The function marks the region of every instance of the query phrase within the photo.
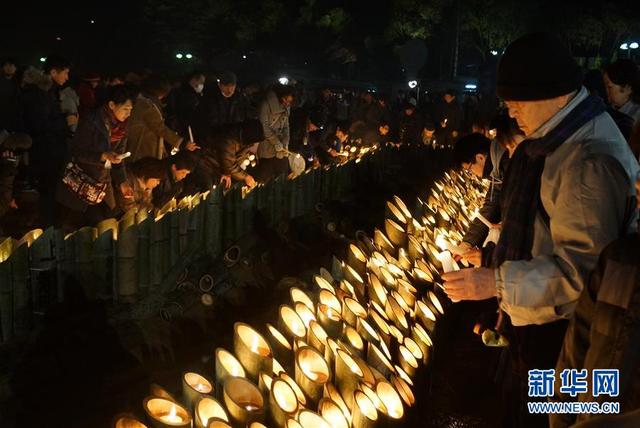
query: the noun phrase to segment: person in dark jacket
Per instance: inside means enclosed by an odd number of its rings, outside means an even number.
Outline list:
[[[398,122],[398,139],[397,143],[407,145],[419,145],[422,139],[421,134],[423,127],[423,122],[421,117],[416,110],[416,100],[411,98],[404,106]]]
[[[33,144],[30,153],[30,174],[36,182],[39,195],[40,214],[47,223],[54,202],[53,197],[57,180],[60,176],[67,153],[67,146],[70,133],[66,116],[62,111],[60,89],[68,80],[70,68],[70,61],[55,55],[49,55],[45,63],[45,70],[44,74],[35,69],[28,69],[23,76],[23,90],[21,100],[21,119],[24,131],[32,137]]]
[[[166,160],[162,160],[151,157],[145,157],[127,165],[127,173],[124,184],[128,186],[132,191],[128,195],[121,193],[117,194],[116,200],[119,213],[123,213],[128,211],[134,209],[138,212],[143,211],[150,211],[154,208],[153,201],[153,190],[159,186],[166,173]]]
[[[75,90],[79,98],[79,102],[78,113],[80,117],[87,114],[97,106],[97,99],[96,90],[101,80],[99,74],[92,72],[88,72],[83,78],[81,82],[77,85]]]
[[[105,104],[99,107],[81,119],[71,144],[68,162],[74,163],[87,175],[98,182],[106,184],[105,196],[98,203],[90,204],[65,183],[59,182],[57,186],[56,199],[59,204],[59,222],[63,229],[70,231],[86,225],[93,225],[102,220],[111,217],[116,206],[116,194],[120,193],[127,198],[133,198],[133,189],[125,183],[126,173],[123,162],[127,148],[127,122],[132,110],[136,94],[123,84],[112,88]]]
[[[555,371],[555,394],[552,400],[563,402],[616,402],[620,404],[620,413],[624,414],[640,408],[640,317],[640,278],[637,273],[640,262],[640,239],[637,234],[632,234],[614,241],[604,249],[587,286],[580,297],[574,315],[569,323]],[[589,393],[578,393],[574,398],[560,391],[561,382],[560,375],[566,369],[587,369],[589,384]],[[590,381],[596,369],[615,369],[619,371],[618,378],[619,389],[615,395],[600,394],[594,398],[595,385]],[[551,428],[565,428],[577,423],[595,420],[597,415],[589,414],[550,414],[549,419]],[[618,425],[602,422],[591,426],[609,427]],[[636,415],[635,422],[619,426],[637,426],[640,415]]]
[[[6,58],[2,60],[0,72],[0,129],[4,129],[10,131],[15,131],[19,129],[19,111],[18,106],[20,94],[20,86],[16,74],[16,61],[10,58]]]
[[[19,133],[10,133],[5,130],[0,130],[0,219],[10,210],[18,209],[14,196],[13,187],[14,189],[14,180],[18,172],[18,168],[21,158],[20,153],[28,150],[31,146],[31,139],[28,135]]]
[[[196,110],[202,99],[202,94],[206,80],[205,75],[201,72],[196,71],[189,74],[185,80],[178,88],[174,89],[168,97],[167,110],[168,122],[171,128],[176,130],[179,134],[186,138],[190,136],[188,129],[193,127],[192,123],[194,122]]]
[[[217,83],[206,87],[203,98],[195,111],[195,126],[196,138],[202,139],[207,138],[210,132],[216,128],[223,128],[228,125],[237,124],[243,122],[248,116],[248,103],[241,91],[237,91],[237,78],[234,73],[227,71],[219,75]]]
[[[439,144],[450,147],[458,136],[462,125],[462,119],[463,113],[461,107],[456,101],[456,93],[454,89],[449,89],[444,94],[441,102],[435,105],[434,110],[434,117],[437,126],[436,135]]]
[[[255,153],[258,143],[264,140],[264,133],[262,125],[258,119],[247,119],[242,124],[232,127],[227,134],[223,137],[221,142],[218,146],[217,155],[222,174],[229,177],[234,181],[242,181],[246,185],[253,188],[257,183],[253,176],[246,171],[247,167],[251,164],[251,160],[255,158]]]
[[[161,208],[174,197],[179,197],[182,193],[184,180],[195,168],[194,155],[187,151],[181,151],[176,154],[164,160],[166,165],[165,170],[165,175],[160,181],[159,185],[153,189],[153,204],[157,209]]]
[[[320,163],[324,165],[327,164],[338,163],[347,158],[341,156],[342,149],[350,141],[350,128],[346,122],[340,122],[328,126],[323,137],[317,147],[316,152]]]

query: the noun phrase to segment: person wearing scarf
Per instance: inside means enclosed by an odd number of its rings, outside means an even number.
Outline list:
[[[122,157],[127,151],[127,123],[133,107],[135,93],[123,85],[113,86],[105,103],[81,118],[76,132],[70,146],[71,155],[67,162],[74,162],[86,174],[101,183],[107,183],[106,196],[99,204],[89,205],[62,182],[58,183],[56,198],[58,205],[58,224],[66,230],[73,230],[86,225],[93,225],[102,220],[113,216],[113,210],[116,206],[115,192],[119,192],[126,197],[131,197],[134,193],[126,181],[126,173]],[[119,187],[114,191],[114,183]]]
[[[600,100],[590,96],[581,83],[581,73],[569,50],[559,38],[545,33],[532,33],[522,37],[508,47],[499,64],[497,80],[498,95],[505,100],[511,116],[516,119],[526,138],[516,149],[505,174],[501,202],[502,230],[493,258],[493,268],[464,269],[444,275],[446,292],[453,300],[481,300],[497,297],[507,320],[512,326],[509,339],[513,366],[512,377],[508,383],[509,408],[505,417],[505,426],[522,427],[548,427],[548,415],[529,414],[526,401],[546,400],[545,398],[528,398],[528,370],[554,369],[568,321],[572,316],[589,275],[596,265],[599,254],[606,245],[635,228],[636,210],[634,183],[639,171],[638,165],[622,136]],[[560,384],[558,372],[555,383]]]

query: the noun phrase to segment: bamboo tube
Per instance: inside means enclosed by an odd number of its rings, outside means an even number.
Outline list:
[[[223,203],[222,186],[216,186],[209,194],[206,200],[205,231],[206,240],[205,238],[207,253],[211,256],[219,256],[222,252]]]
[[[415,304],[415,311],[416,317],[425,329],[430,332],[434,332],[436,321],[436,317],[431,308],[425,302],[421,300],[417,300]]]
[[[299,404],[295,392],[287,382],[281,379],[276,379],[273,383],[269,395],[269,409],[272,420],[277,427],[285,427],[287,420],[295,417]]]
[[[275,359],[286,363],[290,358],[292,350],[292,345],[282,333],[271,324],[267,323],[267,331],[269,332],[268,339],[269,343],[274,355]]]
[[[239,322],[234,323],[234,352],[240,362],[245,369],[249,377],[257,380],[257,376],[261,371],[269,373],[273,370],[273,353],[268,343],[260,334],[247,324]]]
[[[338,389],[349,409],[353,408],[354,404],[354,394],[360,382],[364,380],[364,373],[361,366],[357,363],[355,359],[343,350],[338,349],[336,354],[335,363],[335,381]]]
[[[195,426],[197,428],[205,428],[209,426],[209,422],[213,419],[229,422],[229,418],[225,409],[219,401],[209,396],[203,396],[196,403],[194,412]]]
[[[264,401],[262,395],[257,387],[245,378],[239,377],[228,377],[224,383],[223,390],[224,402],[227,409],[231,421],[238,425],[245,426],[253,422],[262,422],[265,416]]]
[[[220,398],[222,394],[222,388],[227,377],[245,377],[246,375],[245,371],[242,365],[233,354],[222,348],[217,348],[215,351],[215,380],[216,384],[214,389]]]
[[[363,306],[357,301],[349,297],[346,297],[343,302],[342,307],[342,316],[346,323],[352,327],[356,327],[359,318],[363,319],[367,317],[367,313]]]
[[[298,421],[302,427],[307,428],[332,428],[327,421],[323,419],[320,415],[307,409],[299,411],[301,412],[298,415]]]
[[[403,344],[411,353],[417,361],[421,361],[425,358],[424,357],[422,350],[416,341],[410,337],[405,337],[403,343]]]
[[[167,391],[161,386],[155,383],[151,383],[153,384],[150,384],[150,395],[154,397],[163,398],[173,402],[177,402],[177,400]]]
[[[206,378],[196,373],[190,372],[185,372],[182,377],[182,383],[183,401],[188,409],[193,410],[196,403],[205,395],[213,392],[213,386]]]
[[[321,290],[326,290],[334,294],[336,293],[335,289],[332,284],[323,277],[315,274],[314,278],[314,282],[320,291]]]
[[[0,331],[1,335],[0,342],[5,342],[13,338],[13,282],[11,276],[11,268],[10,255],[13,250],[14,242],[13,238],[6,238],[0,245]]]
[[[433,343],[428,333],[423,329],[421,325],[415,324],[412,328],[411,336],[421,349],[423,356],[423,364],[425,365],[428,363],[431,352],[431,348],[433,347]]]
[[[298,349],[296,353],[294,374],[296,383],[299,385],[311,403],[318,403],[322,396],[324,384],[329,380],[331,372],[322,354],[313,348],[306,346]]]
[[[114,420],[112,427],[115,428],[147,428],[147,425],[139,421],[134,417],[130,415],[117,415]]]
[[[375,392],[385,406],[381,416],[380,422],[382,426],[386,426],[395,425],[404,415],[404,408],[402,400],[398,392],[393,385],[385,381],[376,383]]]
[[[137,244],[137,260],[138,282],[138,290],[142,293],[147,292],[150,286],[151,280],[151,242],[150,244],[151,223],[153,223],[153,219],[147,218],[137,224],[138,239]]]
[[[390,379],[392,384],[405,404],[409,407],[413,406],[415,402],[415,397],[411,388],[403,379],[397,376],[392,375]]]
[[[329,382],[325,384],[323,396],[333,401],[340,409],[346,420],[350,423],[352,418],[351,413],[348,407],[343,398],[337,389],[332,383]]]
[[[307,404],[307,400],[305,395],[300,386],[296,383],[294,379],[285,372],[279,374],[280,379],[281,379],[288,383],[293,390],[299,403],[304,408]]]
[[[373,274],[370,274],[369,279],[369,286],[368,284],[370,298],[377,302],[379,304],[384,307],[386,303],[388,293],[385,288],[382,284],[377,276]]]
[[[385,219],[385,231],[390,241],[396,249],[406,246],[407,239],[407,235],[406,231],[402,226],[390,219]]]
[[[400,248],[399,250],[398,261],[398,266],[402,269],[406,271],[410,270],[413,265],[413,264],[412,260],[408,257],[407,253],[404,248]],[[404,275],[404,272],[401,273]]]
[[[138,272],[137,268],[138,240],[137,226],[135,224],[132,217],[123,218],[119,223],[118,238],[116,242],[117,264],[117,288],[119,297],[127,299],[132,299],[138,292]]]
[[[357,331],[363,339],[364,341],[369,342],[377,342],[381,339],[378,333],[365,319],[359,320]]]
[[[191,417],[187,410],[178,404],[163,398],[153,397],[146,397],[143,402],[143,407],[153,427],[160,428],[168,428],[173,427],[190,428],[192,423]]]
[[[343,335],[341,340],[339,342],[349,350],[351,354],[357,356],[361,358],[364,356],[365,348],[365,343],[362,338],[354,328],[350,326],[346,326],[343,331]]]
[[[313,310],[301,302],[296,303],[294,308],[296,313],[297,313],[305,326],[308,330],[310,322],[316,320],[316,316],[314,314]]]
[[[354,395],[354,405],[352,425],[353,428],[373,428],[375,425],[378,418],[378,413],[375,406],[367,396],[363,392],[358,390]]]
[[[387,236],[383,232],[378,229],[375,229],[374,234],[374,241],[376,246],[381,250],[385,250],[391,253],[395,253],[395,248],[393,244]]]
[[[341,319],[339,310],[333,308],[326,304],[320,303],[317,308],[317,312],[316,313],[318,322],[323,328],[325,330],[329,337],[337,338],[342,334],[343,324]]]
[[[386,216],[397,222],[401,224],[407,224],[407,219],[399,208],[390,201],[386,201]]]
[[[401,211],[404,217],[408,220],[412,218],[412,216],[406,205],[401,198],[394,194],[393,199],[394,199],[394,203]]]
[[[318,351],[324,354],[327,343],[328,336],[326,332],[320,324],[316,321],[311,321],[308,329],[307,340],[308,344]]]
[[[304,338],[306,335],[306,329],[304,324],[294,309],[287,305],[281,305],[279,309],[279,330],[287,337],[292,340]]]
[[[350,282],[345,279],[341,279],[339,287],[339,291],[341,291],[349,297],[353,299],[357,299],[357,294],[355,289],[351,284]]]
[[[391,322],[395,324],[397,328],[404,332],[408,331],[409,327],[409,324],[406,318],[406,314],[395,298],[392,296],[388,296],[387,303],[385,306],[385,312]]]
[[[292,287],[290,290],[290,296],[293,304],[300,302],[304,304],[313,311],[315,310],[315,306],[313,302],[309,296],[305,292],[300,289],[296,287]]]
[[[373,368],[379,371],[382,375],[386,377],[395,372],[393,365],[385,355],[381,349],[372,342],[368,342],[367,363]]]
[[[348,250],[347,265],[351,267],[360,277],[364,277],[366,273],[366,265],[367,259],[364,253],[360,249],[359,247],[354,244],[349,244]]]
[[[440,315],[444,315],[444,309],[441,302],[433,291],[428,291],[427,296],[428,296],[428,300],[427,304],[431,303],[431,304],[435,310],[434,313],[436,317]]]
[[[400,366],[409,377],[414,377],[419,366],[416,358],[404,345],[400,345],[398,352],[398,359],[400,363]]]
[[[208,424],[206,428],[232,428],[232,427],[229,423],[222,420],[220,420],[216,418],[211,418],[213,419],[210,419]],[[253,423],[250,425],[253,426]]]
[[[356,296],[359,301],[365,301],[366,294],[365,290],[365,286],[363,278],[359,273],[350,266],[346,265],[344,270],[345,278],[353,287],[356,293]],[[365,264],[366,267],[366,261]]]
[[[14,336],[23,337],[28,335],[31,330],[33,321],[30,305],[31,295],[30,291],[29,252],[28,243],[26,242],[14,249],[8,261],[11,273],[11,279],[9,282],[12,288],[11,295],[7,296],[11,303],[11,312],[8,313],[13,317],[12,323]]]
[[[329,424],[333,428],[349,428],[349,423],[341,409],[334,401],[329,398],[324,398],[320,400],[318,407],[318,412]]]

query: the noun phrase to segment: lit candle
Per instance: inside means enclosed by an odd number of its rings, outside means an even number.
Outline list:
[[[177,414],[176,407],[177,406],[173,405],[169,413],[165,415],[161,415],[160,418],[163,422],[172,423],[170,424],[180,423],[183,421],[182,417]]]

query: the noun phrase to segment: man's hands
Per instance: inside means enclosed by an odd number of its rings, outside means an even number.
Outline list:
[[[495,276],[494,269],[484,268],[469,268],[443,274],[442,278],[445,282],[445,286],[444,290],[451,300],[457,301],[462,300],[483,300],[497,296],[497,292],[495,282]]]
[[[115,152],[103,152],[101,156],[101,161],[104,162],[108,161],[112,164],[120,164],[123,160],[120,156],[120,154]]]
[[[129,199],[133,199],[134,197],[134,193],[133,188],[126,182],[124,182],[120,184],[120,190],[124,198]]]
[[[194,151],[200,149],[200,145],[199,147],[195,142],[191,141],[190,141],[185,144],[184,149],[190,151]]]
[[[249,187],[252,188],[256,186],[257,184],[257,183],[254,178],[250,175],[247,175],[244,179],[245,184]]]
[[[223,185],[224,189],[228,189],[231,187],[232,181],[231,177],[228,175],[222,175],[220,182],[221,185]]]

